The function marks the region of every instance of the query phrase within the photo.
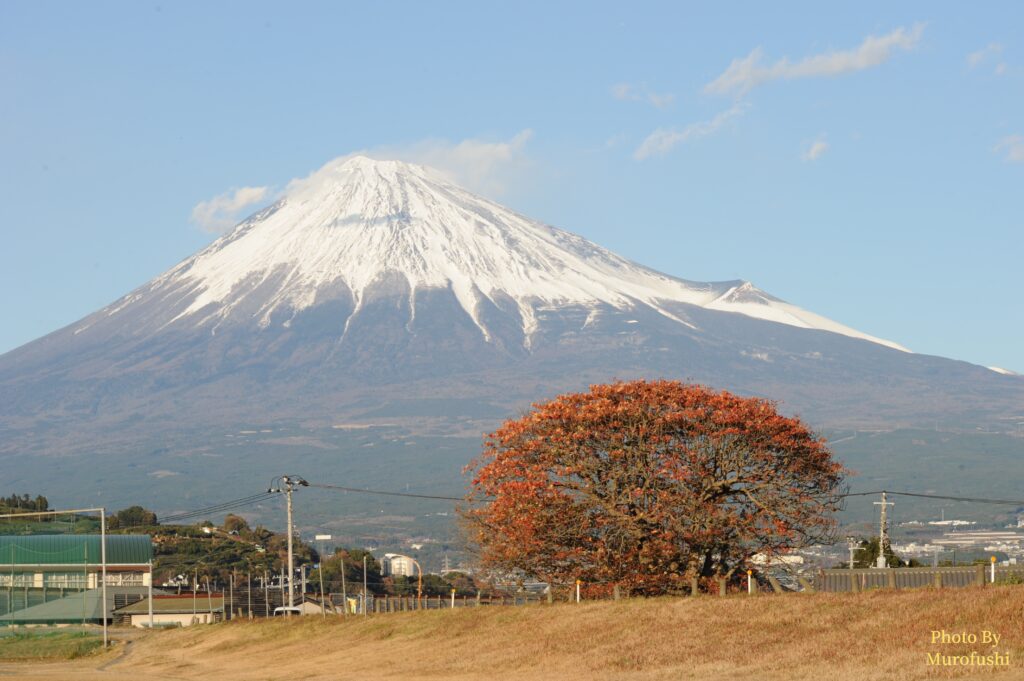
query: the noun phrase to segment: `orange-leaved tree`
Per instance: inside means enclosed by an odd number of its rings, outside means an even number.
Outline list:
[[[504,424],[486,438],[482,455],[465,469],[472,477],[463,518],[484,565],[492,569],[522,572],[560,586],[579,579],[589,584],[618,585],[628,593],[657,594],[689,585],[691,579],[730,578],[757,553],[771,557],[801,546],[830,541],[835,528],[833,514],[839,507],[844,468],[833,460],[826,444],[798,419],[781,416],[772,402],[673,381],[636,381],[592,386],[588,392],[561,395]]]

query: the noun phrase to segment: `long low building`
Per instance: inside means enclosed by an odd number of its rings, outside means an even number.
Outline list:
[[[195,624],[207,624],[223,620],[225,611],[225,599],[223,594],[202,594],[162,595],[154,596],[152,602],[152,621],[149,600],[145,599],[114,610],[114,617],[133,627],[149,627],[151,621],[153,626],[187,626]]]
[[[151,585],[153,550],[149,535],[107,535],[106,540],[106,569],[107,603],[101,603],[103,563],[101,535],[26,535],[22,536],[0,536],[0,624],[19,624],[98,623],[110,618],[114,609],[148,596]]]

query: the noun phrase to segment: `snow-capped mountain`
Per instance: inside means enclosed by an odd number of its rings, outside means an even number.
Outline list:
[[[5,484],[77,503],[130,505],[151,499],[154,509],[182,509],[183,495],[200,495],[193,507],[266,488],[266,480],[285,471],[382,489],[403,483],[449,495],[460,488],[459,472],[479,449],[480,435],[534,401],[610,379],[677,378],[779,400],[782,411],[799,414],[816,427],[895,429],[915,426],[1005,433],[1023,419],[1024,378],[957,361],[915,354],[780,300],[743,281],[697,283],[655,272],[577,236],[537,222],[461,189],[436,172],[409,164],[356,157],[338,161],[289,186],[282,197],[194,256],[106,307],[63,329],[0,356],[0,458]],[[333,505],[320,511],[329,516],[364,513],[365,498],[340,511]],[[932,473],[963,481],[965,473],[951,464]],[[883,465],[873,459],[866,465],[889,484]],[[379,536],[382,509],[364,531]],[[982,441],[981,458],[993,443]]]
[[[189,302],[170,319],[216,330],[221,321],[242,314],[264,328],[276,323],[288,327],[296,315],[330,299],[343,298],[353,303],[339,342],[372,295],[372,288],[384,281],[397,282],[409,291],[410,325],[417,315],[417,297],[428,291],[450,291],[486,341],[493,337],[482,311],[489,307],[504,307],[517,318],[525,347],[530,348],[538,329],[538,311],[575,306],[589,311],[582,326],[591,325],[604,310],[628,311],[641,304],[678,323],[694,327],[678,304],[735,313],[809,329],[821,329],[903,350],[898,344],[875,338],[775,298],[744,281],[697,283],[662,274],[627,260],[576,235],[539,223],[458,187],[430,168],[396,161],[377,161],[359,155],[329,164],[304,180],[292,183],[285,196],[185,262],[105,310],[110,317],[174,292],[173,298]]]
[[[107,307],[63,329],[0,356],[0,455],[108,451],[135,452],[146,443],[186,442],[204,457],[225,457],[223,430],[258,424],[290,424],[289,443],[303,442],[308,428],[385,422],[418,432],[478,434],[533,401],[599,381],[642,377],[686,379],[779,400],[784,411],[800,413],[816,426],[885,427],[942,422],[1001,428],[1019,418],[1024,399],[1024,379],[962,362],[916,354],[780,300],[743,281],[697,283],[653,271],[572,234],[544,225],[464,190],[433,171],[411,164],[354,157],[331,163],[303,180],[293,182],[279,199],[194,256]]]

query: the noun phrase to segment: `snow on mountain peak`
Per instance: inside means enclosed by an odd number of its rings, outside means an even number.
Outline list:
[[[810,328],[823,329],[900,348],[780,301],[745,282],[697,283],[671,277],[632,262],[582,238],[532,220],[460,188],[436,170],[405,162],[353,156],[332,161],[306,178],[292,181],[280,201],[250,217],[211,245],[153,282],[152,287],[185,286],[196,296],[178,318],[197,317],[200,323],[229,314],[247,296],[259,291],[257,318],[266,326],[275,310],[290,310],[293,315],[318,301],[318,295],[344,284],[355,298],[355,318],[370,286],[395,272],[408,280],[414,317],[417,289],[450,289],[487,339],[491,336],[479,313],[483,299],[512,298],[520,313],[528,343],[537,326],[536,309],[549,306],[580,305],[593,309],[602,304],[625,311],[642,302],[679,323],[690,324],[666,308],[667,304],[679,302]]]

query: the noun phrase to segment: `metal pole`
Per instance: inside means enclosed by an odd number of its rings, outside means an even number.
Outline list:
[[[287,539],[288,567],[288,603],[289,609],[287,616],[292,615],[290,610],[294,605],[294,592],[293,587],[294,565],[293,538],[293,518],[292,495],[293,488],[289,480],[286,484],[287,508],[287,530],[288,534]]]
[[[148,601],[148,608],[149,626],[152,631],[154,624],[153,601],[153,565],[152,560],[149,563],[149,578]]]
[[[213,616],[212,599],[212,595],[210,589],[210,585],[209,578],[207,575],[206,580],[206,589],[208,596],[208,604],[207,623],[212,623]]]
[[[991,583],[995,584],[996,578],[996,557],[992,555],[991,560]]]
[[[198,570],[196,569],[194,570],[193,593],[193,624],[197,623],[196,622],[197,614],[197,600],[198,578]]]
[[[347,609],[348,605],[347,600],[347,594],[345,570],[345,565],[343,556],[339,558],[340,564],[342,583],[343,607],[343,616],[347,618]]]
[[[106,555],[106,531],[105,508],[101,508],[101,570],[102,578],[101,595],[102,601],[101,614],[103,621],[103,644],[104,648],[109,647],[107,616],[107,575],[106,568],[107,564]]]
[[[367,557],[365,554],[363,557],[363,615],[365,616],[367,613]]]
[[[323,557],[321,553],[320,566],[318,571],[319,575],[320,588],[321,602],[321,606],[323,617],[326,620],[326,603],[324,591],[323,578]]]
[[[412,560],[417,569],[418,580],[417,591],[417,609],[419,609],[421,605],[422,593],[422,569],[418,562],[414,558]]]
[[[271,612],[269,596],[268,573],[266,569],[264,572],[264,578],[263,582],[265,595],[265,617],[269,618],[271,616]]]
[[[234,571],[231,571],[229,579],[229,590],[230,598],[229,596],[230,603],[229,608],[226,609],[226,613],[230,611],[231,617],[227,617],[229,619],[233,618],[233,612],[234,602],[233,598],[234,576]]]
[[[887,502],[886,493],[884,490],[881,494],[881,501],[873,504],[881,506],[879,545],[879,553],[876,565],[879,569],[887,567],[886,553],[886,549],[889,543],[887,529],[887,506],[895,504],[892,502]]]

